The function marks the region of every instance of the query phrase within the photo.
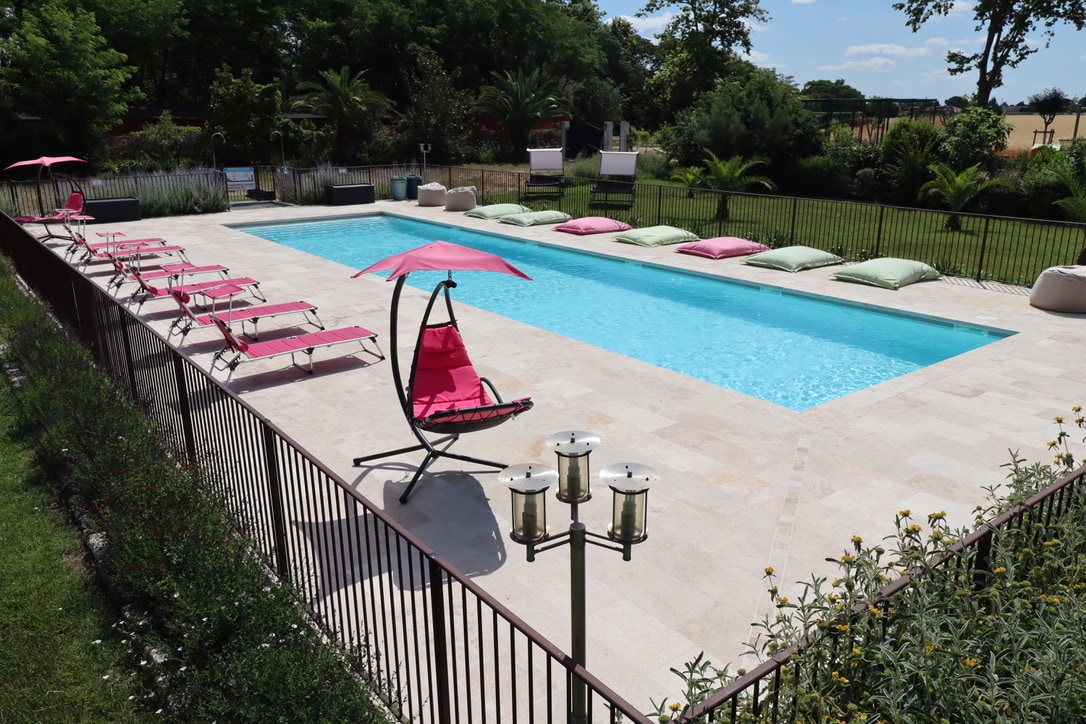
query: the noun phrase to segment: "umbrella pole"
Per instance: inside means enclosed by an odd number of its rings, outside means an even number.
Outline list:
[[[403,385],[398,355],[398,308],[402,290],[405,284],[408,274],[404,274],[397,279],[391,302],[389,331],[391,340],[390,361],[392,368],[394,382],[398,398],[409,421],[411,417],[406,391]]]
[[[37,196],[39,207],[39,216],[45,216],[43,200],[41,188],[41,166],[39,166],[37,174],[36,187]]]

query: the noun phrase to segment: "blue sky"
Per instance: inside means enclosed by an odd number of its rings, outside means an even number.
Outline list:
[[[752,29],[753,51],[749,59],[759,66],[770,67],[792,78],[800,87],[807,81],[819,79],[842,79],[868,96],[945,99],[951,96],[974,94],[976,79],[974,74],[951,76],[946,70],[945,54],[948,49],[961,49],[971,53],[983,43],[983,35],[975,30],[970,1],[962,0],[948,18],[934,17],[917,34],[907,29],[904,13],[892,10],[892,0],[761,0],[760,4],[771,18]],[[995,90],[992,97],[1007,103],[1024,102],[1031,95],[1053,86],[1078,99],[1086,94],[1086,33],[1078,33],[1071,25],[1057,24],[1051,46],[1033,55],[1017,68],[1005,72],[1003,86]],[[649,37],[663,30],[669,16],[664,12],[648,18],[633,17],[645,4],[631,0],[596,0],[605,16],[627,16],[643,36]],[[1043,46],[1039,35],[1032,40]]]

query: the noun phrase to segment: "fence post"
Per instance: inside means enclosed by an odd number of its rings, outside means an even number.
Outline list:
[[[793,197],[792,200],[791,228],[789,234],[789,241],[793,243],[795,242],[796,227],[798,210],[798,197]]]
[[[184,372],[184,360],[181,354],[175,350],[171,352],[173,358],[178,397],[178,402],[181,418],[184,441],[185,451],[189,463],[196,463],[196,449],[188,387],[186,383]]]
[[[664,187],[660,185],[657,185],[657,212],[656,224],[658,225],[662,224],[663,189]]]
[[[876,239],[876,244],[874,252],[875,257],[880,257],[881,241],[883,230],[886,206],[882,205],[879,205],[879,212]]]
[[[434,553],[427,554],[429,583],[433,621],[433,648],[435,657],[434,668],[437,699],[437,716],[439,724],[452,724],[450,695],[451,687],[448,658],[448,643],[444,601],[443,572]]]
[[[991,218],[986,216],[983,229],[978,261],[977,265],[975,281],[979,283],[982,281],[984,259],[986,248],[986,244],[988,236],[989,225]]]
[[[284,580],[289,580],[289,568],[287,564],[286,531],[284,508],[278,468],[278,459],[275,445],[276,437],[270,426],[269,418],[261,418],[260,423],[263,437],[265,452],[265,461],[267,473],[269,498],[272,508],[272,522],[275,552],[275,565],[278,576]]]

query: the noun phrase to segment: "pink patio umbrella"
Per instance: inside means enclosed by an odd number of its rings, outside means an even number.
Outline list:
[[[505,273],[531,280],[529,276],[497,255],[442,241],[435,242],[387,257],[354,274],[352,278],[375,271],[392,270],[387,281],[397,280],[390,307],[390,328],[391,346],[390,361],[397,390],[403,404],[407,405],[399,364],[397,339],[398,327],[398,307],[402,289],[409,274],[415,271],[448,271],[450,279],[447,284],[455,286],[451,279],[451,271],[487,271]]]
[[[84,159],[79,158],[72,156],[42,156],[35,159],[29,159],[15,162],[6,167],[5,170],[9,170],[14,168],[28,166],[37,166],[37,194],[39,206],[39,215],[45,216],[40,184],[41,180],[41,173],[43,168],[50,168],[55,164],[67,162],[80,162],[85,163]]]
[[[499,256],[444,241],[436,241],[420,247],[387,257],[354,274],[352,278],[374,271],[391,270],[388,281],[397,280],[390,308],[390,330],[391,344],[390,359],[396,392],[407,420],[412,420],[412,407],[403,384],[398,355],[398,309],[401,293],[409,273],[416,271],[449,271],[448,278],[439,283],[432,294],[424,316],[424,324],[439,293],[444,289],[450,320],[453,316],[447,290],[457,285],[452,279],[452,271],[486,271],[504,273],[530,280],[529,276]],[[354,463],[425,448],[429,455],[399,499],[404,503],[412,487],[432,460],[439,456],[500,467],[497,463],[436,449],[416,426],[412,425],[412,431],[421,445],[356,458]]]

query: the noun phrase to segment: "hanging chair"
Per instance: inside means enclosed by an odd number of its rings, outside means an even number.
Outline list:
[[[492,383],[475,370],[461,336],[451,301],[450,290],[457,286],[450,270],[448,277],[438,283],[431,294],[421,322],[411,364],[408,384],[404,388],[397,355],[396,334],[399,299],[408,271],[393,274],[397,282],[392,301],[390,331],[393,339],[390,357],[396,389],[403,413],[419,444],[354,458],[355,467],[370,461],[416,451],[426,451],[426,456],[399,499],[402,504],[407,501],[414,487],[431,464],[442,457],[503,469],[507,464],[451,452],[447,449],[463,434],[492,428],[514,418],[517,414],[531,409],[533,403],[529,397],[505,402]],[[430,321],[439,297],[443,298],[447,318],[442,321]],[[514,268],[487,268],[527,277]],[[455,246],[436,241],[439,253]],[[362,272],[386,268],[380,261]]]

